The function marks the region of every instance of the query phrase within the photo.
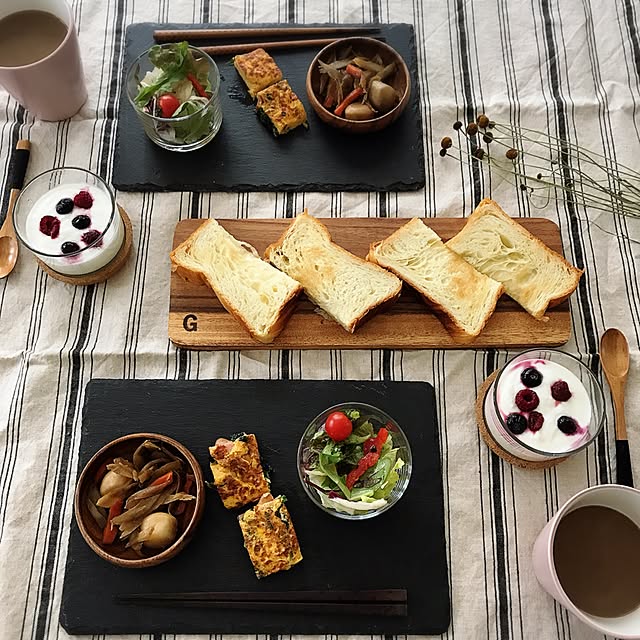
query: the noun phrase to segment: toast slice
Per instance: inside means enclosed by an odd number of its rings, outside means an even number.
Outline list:
[[[204,223],[182,243],[171,252],[172,269],[187,281],[206,284],[210,287],[226,310],[234,316],[257,341],[271,343],[283,328],[295,305],[295,300],[302,290],[300,284],[262,259],[251,245],[239,241],[222,227],[216,220],[210,219]]]
[[[405,224],[384,240],[371,245],[367,259],[391,271],[415,289],[438,316],[455,341],[465,343],[473,341],[479,334],[494,311],[497,302],[504,290],[502,284],[482,274],[445,245],[437,234],[420,219],[415,218]]]
[[[550,249],[515,220],[510,217],[492,199],[484,199],[479,204],[461,231],[446,243],[448,247],[460,255],[479,271],[503,284],[506,292],[536,319],[545,320],[546,309],[564,301],[576,289],[583,271],[574,267],[560,255]]]
[[[396,276],[376,265],[354,255],[331,241],[331,237],[326,227],[304,210],[287,229],[277,242],[266,248],[265,256],[274,265],[302,284],[306,294],[317,306],[349,332],[352,333],[377,311],[396,300],[400,295],[402,283]]]

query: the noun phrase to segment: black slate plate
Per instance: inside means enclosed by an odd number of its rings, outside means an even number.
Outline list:
[[[79,458],[79,471],[97,449],[115,437],[137,431],[153,431],[171,435],[186,445],[200,461],[208,478],[208,447],[217,437],[244,430],[256,433],[264,461],[273,468],[272,487],[274,494],[285,493],[305,559],[291,570],[258,581],[253,573],[234,514],[224,509],[215,491],[208,493],[204,516],[191,543],[175,558],[160,566],[141,570],[125,570],[110,565],[93,554],[72,521],[60,619],[67,632],[79,634],[139,633],[344,634],[440,634],[449,626],[449,597],[443,519],[443,504],[438,439],[432,386],[425,383],[316,381],[125,381],[95,380],[87,386]],[[411,444],[414,461],[412,480],[403,498],[389,511],[368,521],[348,522],[327,515],[310,502],[300,485],[295,464],[298,441],[306,423],[326,407],[344,401],[361,401],[379,406],[399,421]],[[405,618],[332,617],[295,614],[116,605],[112,597],[118,593],[176,591],[227,591],[331,589],[374,589],[379,588],[407,588],[409,616]]]
[[[119,189],[129,191],[359,191],[411,190],[422,188],[425,183],[424,155],[414,31],[410,24],[379,25],[380,34],[404,58],[412,77],[412,97],[401,119],[384,131],[357,137],[344,134],[321,122],[308,103],[305,87],[307,69],[319,49],[315,48],[273,52],[273,56],[294,90],[305,104],[311,128],[307,131],[301,128],[277,140],[257,119],[254,106],[242,81],[233,67],[230,56],[215,57],[221,73],[221,96],[224,119],[220,133],[204,149],[184,154],[163,150],[148,140],[127,98],[124,80],[120,100],[112,183]],[[140,23],[128,26],[126,33],[126,47],[123,68],[124,75],[136,57],[153,44],[152,32],[156,28],[192,28],[198,25]],[[247,25],[202,25],[208,27],[243,26]]]

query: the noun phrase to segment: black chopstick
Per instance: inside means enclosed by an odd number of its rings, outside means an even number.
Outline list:
[[[402,603],[407,601],[407,591],[403,589],[384,589],[382,590],[347,591],[301,591],[271,592],[182,592],[123,594],[116,597],[121,600],[138,601],[158,600],[163,601],[178,601],[193,600],[214,602],[219,601],[229,602],[233,601],[240,602],[278,602],[282,601],[295,602],[373,603],[382,602]]]
[[[155,30],[153,35],[156,42],[160,43],[175,42],[185,40],[189,41],[206,40],[216,40],[234,38],[253,37],[257,36],[261,37],[301,35],[324,35],[372,33],[380,31],[379,27],[352,25],[337,27],[332,26],[320,27],[268,27],[246,28],[200,29]]]
[[[408,616],[407,595],[406,590],[389,589],[368,591],[317,591],[295,592],[215,592],[124,594],[115,597],[116,603],[152,606],[206,607],[217,609],[300,613],[330,615],[353,615],[395,617]]]

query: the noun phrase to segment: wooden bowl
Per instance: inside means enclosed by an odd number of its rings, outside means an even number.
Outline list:
[[[328,45],[315,56],[308,70],[306,80],[306,90],[309,101],[314,110],[321,120],[329,125],[346,132],[359,134],[379,131],[385,128],[395,121],[403,112],[408,104],[411,92],[411,80],[408,68],[399,54],[393,48],[382,42],[368,37],[351,37],[338,40]],[[326,63],[337,52],[343,51],[349,46],[359,54],[370,58],[379,53],[385,66],[396,62],[396,71],[393,79],[390,83],[401,96],[399,103],[390,111],[381,116],[369,120],[355,121],[340,117],[322,106],[317,94],[320,83],[319,59]]]
[[[84,467],[77,484],[74,501],[74,513],[80,532],[89,546],[98,556],[115,565],[127,568],[143,568],[158,565],[172,558],[180,552],[190,540],[203,514],[205,498],[203,473],[197,461],[190,451],[177,441],[167,436],[153,433],[137,433],[124,436],[112,441],[100,449]],[[95,481],[96,475],[103,464],[110,463],[115,457],[124,457],[130,459],[137,447],[146,439],[159,441],[173,453],[180,456],[186,463],[186,470],[195,477],[195,499],[186,503],[186,509],[179,518],[179,536],[173,544],[165,549],[141,558],[131,549],[126,549],[124,543],[117,540],[111,545],[102,544],[102,530],[96,522],[87,507],[88,493]]]

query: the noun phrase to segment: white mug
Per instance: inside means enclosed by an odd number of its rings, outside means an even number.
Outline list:
[[[533,551],[533,563],[535,575],[543,588],[555,599],[584,623],[602,633],[624,639],[640,639],[640,607],[625,615],[613,618],[608,618],[591,615],[581,610],[573,604],[561,586],[555,567],[553,550],[555,535],[559,524],[564,516],[580,507],[591,506],[602,506],[611,508],[625,515],[640,527],[640,490],[621,485],[610,484],[596,486],[585,489],[569,499],[545,526],[536,540]]]

